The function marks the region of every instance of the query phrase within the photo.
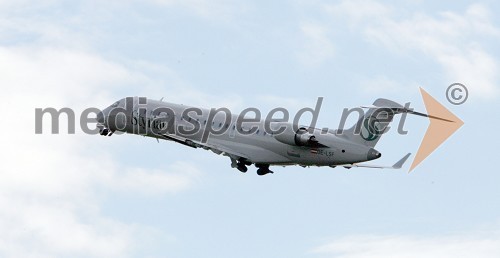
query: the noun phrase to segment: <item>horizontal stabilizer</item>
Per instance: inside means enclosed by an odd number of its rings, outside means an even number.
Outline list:
[[[357,163],[350,165],[343,165],[343,167],[348,168],[356,167],[371,168],[377,168],[381,169],[385,168],[390,169],[398,169],[402,168],[402,167],[407,160],[411,154],[412,153],[409,153],[407,154],[393,165],[391,166],[385,166],[373,165]]]
[[[443,121],[450,122],[456,122],[454,121],[439,117],[423,113],[414,111],[410,109],[397,107],[392,107],[386,106],[388,107],[376,106],[360,106],[361,108],[378,109],[389,109],[398,114],[401,113],[406,113],[424,117],[426,117]]]
[[[407,160],[411,154],[412,153],[409,153],[407,154],[401,159],[392,166],[392,168],[397,169],[403,168],[402,167]]]

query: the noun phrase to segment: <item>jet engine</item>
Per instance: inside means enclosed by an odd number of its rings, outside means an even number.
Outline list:
[[[314,147],[318,146],[318,142],[313,134],[309,133],[306,128],[299,128],[295,133],[291,128],[287,128],[284,132],[275,136],[275,139],[283,143],[296,146],[307,146]]]

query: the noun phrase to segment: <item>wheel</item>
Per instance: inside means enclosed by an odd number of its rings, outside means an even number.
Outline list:
[[[106,129],[104,129],[101,131],[101,135],[106,136],[109,132],[109,130],[105,128]]]
[[[267,168],[260,168],[257,170],[257,174],[260,176],[261,176],[271,173],[272,175],[273,171],[272,171]]]
[[[237,168],[239,171],[244,173],[247,172],[248,168],[243,164],[239,164],[237,167]]]

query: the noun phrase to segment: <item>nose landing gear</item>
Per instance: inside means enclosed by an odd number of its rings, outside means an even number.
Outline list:
[[[114,131],[104,127],[101,127],[99,131],[100,135],[105,136],[112,136],[114,132]]]

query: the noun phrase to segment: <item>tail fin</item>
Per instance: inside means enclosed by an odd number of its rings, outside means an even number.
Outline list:
[[[354,126],[349,129],[342,132],[342,135],[349,140],[366,146],[373,147],[377,144],[381,137],[388,129],[389,122],[392,122],[393,118],[396,113],[395,110],[405,108],[401,105],[388,99],[379,98],[373,103],[373,107],[370,107]]]

